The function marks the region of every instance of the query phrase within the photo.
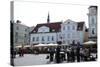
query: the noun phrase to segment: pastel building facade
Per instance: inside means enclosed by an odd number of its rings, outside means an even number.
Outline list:
[[[30,35],[30,44],[32,45],[39,44],[43,43],[41,44],[49,44],[50,43],[57,44],[57,42],[61,41],[63,45],[64,44],[68,45],[72,44],[73,41],[75,41],[76,45],[78,41],[79,42],[82,44],[84,41],[85,27],[85,22],[76,22],[69,19],[63,22],[59,22],[49,23],[37,24],[35,28],[33,29]]]

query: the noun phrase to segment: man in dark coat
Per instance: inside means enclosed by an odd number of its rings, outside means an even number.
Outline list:
[[[78,62],[80,62],[80,46],[79,48],[80,43],[78,41],[76,51],[77,61]]]
[[[51,46],[49,53],[50,51],[50,61],[53,61],[54,54],[54,50]]]
[[[60,59],[60,46],[57,46],[56,51],[56,63],[60,63],[61,62]]]
[[[71,54],[71,61],[74,62],[75,62],[75,56],[74,49],[72,47]]]

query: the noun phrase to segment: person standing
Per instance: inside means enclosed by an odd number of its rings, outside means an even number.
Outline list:
[[[79,48],[80,44],[78,41],[76,51],[77,61],[78,62],[80,62],[80,46]]]
[[[81,61],[84,61],[84,51],[82,47],[80,50],[80,57]]]
[[[71,54],[71,61],[74,62],[75,62],[75,56],[74,49],[72,47]]]
[[[60,63],[61,62],[60,59],[60,46],[57,46],[56,51],[56,63]]]
[[[54,53],[54,51],[52,47],[50,49],[50,61],[53,61]]]
[[[70,51],[68,47],[67,49],[67,62],[71,61],[70,60]]]

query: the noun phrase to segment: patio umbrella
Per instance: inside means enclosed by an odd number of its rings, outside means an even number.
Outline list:
[[[93,41],[89,41],[82,44],[87,45],[95,45],[97,43]]]
[[[47,46],[57,46],[59,44],[47,44]]]
[[[21,48],[23,46],[21,45],[17,46],[15,47],[17,48]]]

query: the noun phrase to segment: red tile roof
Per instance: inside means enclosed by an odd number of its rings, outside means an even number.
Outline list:
[[[61,28],[61,23],[63,22],[56,22],[52,23],[47,23],[37,24],[35,28],[33,29],[31,33],[37,33],[39,28],[43,26],[46,26],[50,28],[50,32],[59,32]],[[56,31],[51,31],[54,30]]]

